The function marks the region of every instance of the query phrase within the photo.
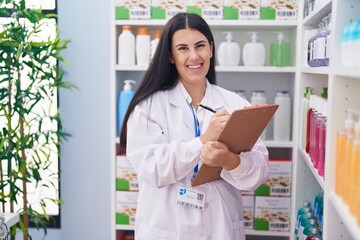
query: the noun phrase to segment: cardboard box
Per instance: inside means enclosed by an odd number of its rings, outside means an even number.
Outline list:
[[[135,219],[137,204],[138,196],[138,192],[117,191],[116,194],[116,224],[134,225],[135,223]]]
[[[269,160],[269,176],[265,183],[259,186],[255,191],[255,195],[260,196],[291,196],[291,186],[292,182],[291,180],[292,164],[291,160]]]
[[[224,19],[232,19],[236,20],[241,19],[260,19],[260,8],[261,0],[224,0]]]
[[[287,20],[296,20],[297,18],[297,0],[261,0],[260,18],[263,19],[268,19]]]
[[[195,13],[201,16],[205,19],[223,19],[223,0],[187,0],[187,12],[194,13]]]
[[[115,19],[150,19],[151,17],[151,0],[115,0]]]
[[[255,230],[270,231],[290,231],[291,199],[290,197],[267,197],[255,196],[255,213],[254,228]]]
[[[129,161],[126,156],[122,155],[118,156],[117,155],[116,164],[116,190],[133,191],[138,191],[138,181],[137,174],[131,165]]]
[[[186,6],[187,0],[152,0],[151,5],[151,19],[169,19],[171,18],[178,13],[182,12],[186,12]]]
[[[243,203],[244,221],[244,228],[247,229],[253,229],[254,225],[254,218],[255,200],[255,196],[253,195],[243,195],[242,198]]]

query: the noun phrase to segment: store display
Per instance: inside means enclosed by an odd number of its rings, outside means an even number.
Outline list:
[[[274,117],[273,133],[275,142],[276,141],[290,141],[291,129],[291,100],[290,98],[289,91],[280,91],[280,90],[276,92],[275,100],[275,104],[279,104],[279,108]]]
[[[217,58],[219,66],[236,66],[240,64],[241,49],[238,43],[234,41],[232,32],[223,32],[224,35],[225,33],[225,41],[221,42],[218,49],[217,54]]]
[[[154,37],[155,38],[151,41],[151,45],[150,49],[151,47],[150,59],[154,59],[153,58],[154,55],[160,39],[161,34],[160,36],[160,30],[155,30]]]
[[[277,41],[270,44],[270,66],[280,66],[278,67],[286,66],[290,66],[290,45],[289,43],[284,41],[284,35],[282,32],[278,32],[277,35]]]
[[[258,41],[258,36],[256,32],[249,32],[250,35],[251,33],[251,41],[250,41],[246,43],[245,44],[243,48],[243,61],[245,66],[264,66],[265,60],[265,48],[264,44]]]
[[[150,33],[149,28],[144,27],[140,27],[137,29],[136,42],[136,64],[139,66],[143,66],[147,67],[149,65],[150,59],[150,52],[151,44]]]
[[[133,33],[131,31],[131,27],[129,26],[123,26],[122,29],[122,33],[119,35],[118,40],[118,64],[121,66],[134,66],[135,64],[135,37]]]
[[[263,104],[267,104],[266,93],[264,90],[254,90],[252,93],[252,95],[250,101],[252,105]],[[262,133],[260,137],[262,140],[266,140],[266,136],[267,128],[265,128],[265,129]]]
[[[120,92],[118,104],[118,122],[119,136],[121,133],[122,123],[127,110],[130,103],[134,95],[134,90],[133,92],[131,84],[135,84],[137,82],[133,80],[125,80],[124,83],[123,90]]]

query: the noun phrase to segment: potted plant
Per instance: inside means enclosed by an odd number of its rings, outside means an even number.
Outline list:
[[[46,14],[40,9],[28,8],[25,4],[25,0],[0,0],[0,14],[5,15],[8,21],[0,27],[0,162],[0,212],[18,212],[20,217],[19,223],[15,226],[21,229],[25,240],[31,238],[28,233],[29,223],[32,222],[36,227],[44,229],[46,235],[50,218],[46,210],[46,205],[50,203],[61,204],[58,196],[51,198],[45,195],[37,194],[36,201],[28,198],[30,192],[40,189],[57,192],[58,171],[52,172],[51,165],[58,157],[60,142],[70,136],[63,131],[56,100],[59,88],[71,89],[75,86],[68,82],[63,81],[63,72],[60,63],[65,61],[59,53],[66,48],[69,41],[60,39],[57,32],[51,37],[42,38],[43,30],[49,19],[54,19],[55,14]],[[14,239],[17,232],[16,228],[11,228],[12,239]]]

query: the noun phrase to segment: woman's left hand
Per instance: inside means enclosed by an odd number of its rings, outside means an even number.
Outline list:
[[[222,143],[217,141],[207,141],[203,146],[200,156],[200,158],[204,164],[214,167],[218,167],[219,166],[223,168],[228,171],[229,171],[235,168],[239,165],[241,161],[239,155],[232,153],[225,144]]]

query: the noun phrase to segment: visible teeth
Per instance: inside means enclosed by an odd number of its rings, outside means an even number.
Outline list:
[[[189,66],[190,69],[198,69],[202,66],[200,65],[196,65],[198,66]]]

